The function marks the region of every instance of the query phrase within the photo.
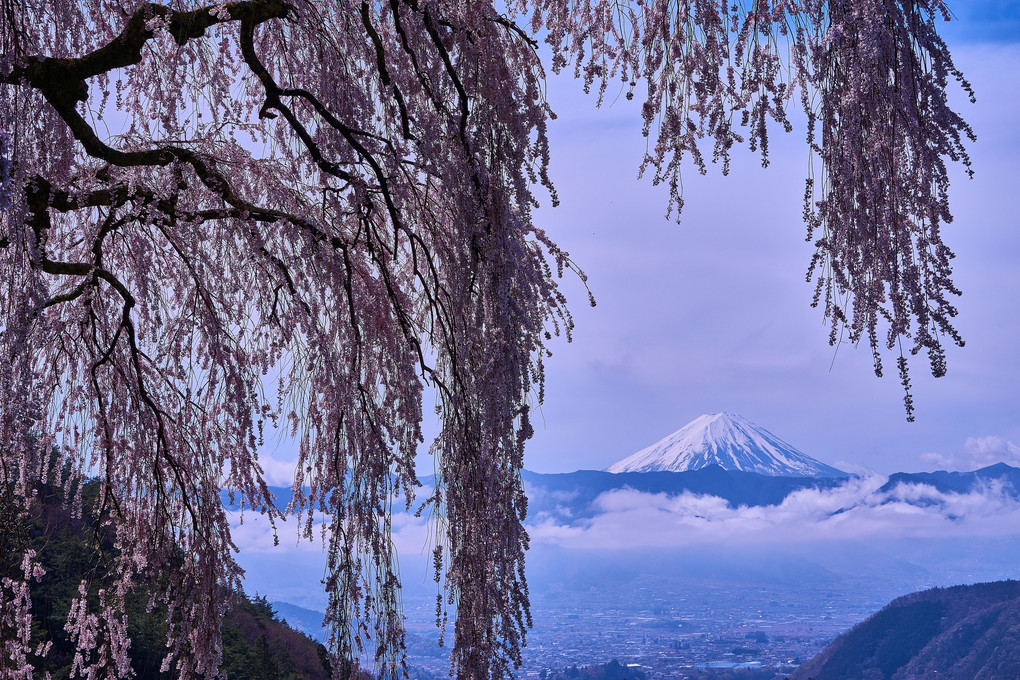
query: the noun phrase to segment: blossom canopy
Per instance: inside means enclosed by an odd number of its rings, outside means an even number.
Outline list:
[[[934,375],[945,373],[944,337],[963,344],[952,324],[956,289],[940,227],[949,221],[947,162],[970,163],[964,145],[974,134],[946,100],[950,81],[971,92],[935,28],[949,12],[941,0],[643,0],[525,1],[171,0],[0,0],[0,481],[9,507],[25,513],[40,482],[62,482],[73,505],[83,476],[99,477],[95,513],[115,536],[115,567],[108,583],[82,583],[67,618],[79,677],[126,677],[132,674],[123,599],[140,583],[154,583],[171,616],[165,668],[184,678],[216,675],[220,662],[219,622],[241,575],[220,493],[228,488],[243,505],[279,519],[258,458],[268,433],[283,431],[296,442],[293,512],[311,539],[317,512],[325,515],[331,650],[342,659],[373,658],[380,676],[397,677],[403,666],[403,618],[389,519],[395,502],[433,516],[437,624],[452,619],[452,668],[459,678],[506,677],[518,666],[530,617],[524,562],[526,500],[520,475],[532,408],[542,401],[547,342],[574,327],[556,280],[567,270],[585,276],[531,216],[539,198],[557,198],[548,176],[550,108],[544,98],[546,69],[573,71],[599,103],[611,88],[640,99],[648,149],[641,169],[670,190],[670,210],[682,210],[681,167],[728,166],[733,146],[745,143],[769,164],[769,127],[792,129],[790,106],[803,108],[814,165],[805,184],[804,217],[816,250],[807,275],[832,330],[869,343],[879,375],[886,351],[894,353],[911,415],[907,357],[926,352]],[[19,546],[19,561],[0,581],[0,675],[29,679],[44,664],[44,647],[31,645],[29,581],[44,577],[29,547]],[[429,447],[438,475],[430,497],[414,499],[425,386],[434,387],[441,430]]]

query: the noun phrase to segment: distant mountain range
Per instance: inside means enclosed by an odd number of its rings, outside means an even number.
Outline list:
[[[306,635],[319,643],[326,644],[329,638],[329,630],[323,625],[324,613],[319,611],[302,607],[288,602],[278,601],[271,601],[271,605],[280,620],[290,627]]]
[[[1020,581],[1000,582],[932,589],[898,598],[874,615],[837,638],[819,654],[792,673],[788,680],[845,680],[853,678],[881,680],[924,680],[935,678],[946,680],[1015,680],[1020,677]]]
[[[587,517],[595,513],[592,502],[606,492],[625,489],[646,493],[676,496],[685,493],[714,496],[724,499],[733,507],[778,505],[794,491],[810,488],[824,490],[839,486],[854,476],[814,459],[768,431],[734,413],[705,414],[660,441],[600,471],[583,470],[567,473],[538,473],[524,470],[522,474],[529,500],[530,517],[549,511],[575,518]],[[900,499],[896,490],[903,485],[925,485],[940,494],[962,494],[993,491],[1010,500],[1020,501],[1020,470],[1003,462],[966,473],[942,471],[892,474],[882,486],[873,492],[877,503],[898,501],[923,505],[933,502],[922,495]],[[270,487],[280,508],[285,508],[294,495],[290,487]],[[239,508],[239,501],[224,490],[222,497],[225,506],[233,510]],[[434,477],[428,475],[420,480],[426,488],[435,484]]]
[[[778,505],[793,492],[805,489],[830,490],[847,482],[850,477],[773,476],[752,472],[726,470],[715,463],[695,470],[680,472],[616,472],[585,470],[568,473],[537,473],[525,470],[522,475],[529,501],[529,522],[544,516],[572,523],[599,514],[596,499],[607,492],[629,490],[643,493],[676,496],[686,493],[720,497],[732,507]],[[921,506],[928,506],[939,502],[938,494],[967,494],[994,489],[1006,499],[1020,502],[1020,469],[1000,463],[970,472],[946,472],[894,473],[873,495],[870,502],[877,505],[892,502],[906,502]],[[293,495],[290,487],[270,487],[280,508],[285,507]],[[936,493],[900,495],[897,489],[904,485],[923,485]],[[235,511],[239,506],[237,498],[232,504],[225,492],[223,498],[225,506]],[[423,484],[433,484],[432,478],[423,478]]]
[[[599,512],[593,502],[604,493],[627,489],[644,493],[676,496],[686,493],[724,498],[732,507],[777,505],[792,492],[807,488],[828,489],[845,482],[847,478],[824,478],[763,475],[759,473],[727,470],[715,464],[683,472],[658,471],[613,473],[606,471],[584,470],[570,473],[544,474],[524,471],[522,475],[529,500],[529,517],[536,517],[542,512],[575,520],[592,516]]]
[[[950,472],[944,471],[913,473],[895,473],[890,476],[888,482],[880,488],[878,492],[891,492],[898,484],[922,484],[930,486],[943,493],[953,493],[964,494],[988,488],[992,484],[1002,485],[1002,492],[1008,497],[1015,500],[1020,499],[1020,470],[1001,462],[978,470],[967,472]]]
[[[592,516],[598,512],[592,502],[604,493],[626,489],[646,493],[676,496],[686,492],[694,494],[715,496],[725,499],[732,507],[777,505],[792,492],[807,488],[828,489],[843,483],[847,478],[784,477],[764,475],[752,472],[729,471],[715,464],[695,470],[683,472],[632,472],[616,473],[594,470],[584,470],[568,473],[536,473],[524,469],[522,476],[529,499],[529,518],[535,517],[538,513],[552,511],[577,519]],[[269,487],[275,497],[277,508],[285,508],[293,496],[291,487]],[[240,509],[239,499],[230,500],[225,491],[221,496],[226,507],[232,510]],[[427,486],[431,486],[435,480],[431,476],[420,480]],[[1020,470],[1014,469],[1019,477]]]
[[[848,476],[844,472],[810,457],[775,435],[739,415],[730,413],[702,415],[675,432],[646,448],[610,466],[607,471],[613,473],[638,472],[687,472],[716,465],[727,471],[751,472],[769,476],[835,478]]]
[[[628,489],[644,493],[677,496],[686,493],[724,498],[731,507],[780,505],[791,493],[804,489],[833,490],[851,478],[773,476],[751,472],[731,471],[714,464],[700,469],[684,472],[633,472],[581,471],[557,474],[542,474],[525,471],[523,476],[529,501],[529,521],[545,515],[567,523],[592,517],[600,512],[595,500],[604,493]],[[894,473],[887,482],[864,499],[870,506],[897,502],[926,507],[939,504],[946,494],[969,494],[994,489],[1006,499],[1020,502],[1020,469],[1001,463],[970,472],[948,472]],[[930,488],[931,493],[900,493],[900,486],[920,485]],[[832,514],[838,514],[851,508],[843,506]]]

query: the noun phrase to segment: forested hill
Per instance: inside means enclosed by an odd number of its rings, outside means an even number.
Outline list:
[[[53,643],[45,658],[32,660],[37,671],[48,671],[53,680],[68,678],[75,650],[64,628],[69,607],[82,579],[87,578],[98,587],[107,580],[106,570],[113,561],[108,559],[113,550],[109,534],[96,530],[94,518],[86,512],[84,517],[75,517],[61,504],[62,490],[48,486],[39,488],[39,502],[29,520],[14,522],[10,504],[14,499],[0,488],[0,577],[16,575],[20,570],[20,557],[27,542],[36,551],[46,572],[39,582],[32,581],[33,643],[48,641]],[[330,680],[330,661],[325,648],[281,622],[265,598],[241,595],[223,625],[223,670],[231,680]],[[127,602],[130,642],[129,655],[138,680],[171,680],[176,674],[159,670],[166,650],[167,628],[165,610],[158,607],[147,613],[148,593],[136,592]],[[87,507],[97,485],[89,484],[84,489]]]
[[[932,589],[898,598],[871,617],[839,637],[814,658],[797,669],[788,680],[919,680],[933,678],[945,680],[1015,680],[1020,677],[1020,581],[1005,581],[990,583]]]

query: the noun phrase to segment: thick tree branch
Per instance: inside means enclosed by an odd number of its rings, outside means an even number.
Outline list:
[[[143,47],[153,37],[156,22],[161,21],[179,45],[203,36],[206,29],[216,24],[231,21],[248,22],[253,25],[288,16],[289,5],[281,0],[251,0],[225,4],[226,14],[219,12],[212,6],[186,12],[172,10],[163,5],[147,4],[137,9],[118,36],[99,49],[77,58],[51,58],[43,56],[27,56],[15,63],[10,73],[0,76],[0,83],[16,85],[27,84],[38,90],[65,121],[75,138],[81,143],[88,154],[117,166],[161,166],[172,162],[175,154],[167,148],[128,152],[117,150],[104,143],[76,109],[77,103],[88,98],[87,79],[141,62]]]
[[[243,0],[225,3],[226,15],[221,12],[214,13],[215,5],[189,11],[176,11],[156,3],[145,4],[134,12],[119,35],[102,47],[80,57],[72,58],[50,58],[42,56],[29,56],[16,63],[9,74],[0,76],[0,82],[19,85],[23,80],[39,90],[63,90],[78,101],[85,101],[88,89],[81,89],[87,79],[113,70],[137,64],[142,60],[142,51],[146,43],[153,38],[155,26],[161,22],[179,45],[203,36],[210,26],[231,21],[249,21],[255,24],[287,17],[291,5],[281,0]]]

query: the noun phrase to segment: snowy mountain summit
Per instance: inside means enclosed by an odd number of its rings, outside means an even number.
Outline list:
[[[701,415],[684,427],[654,444],[610,466],[607,471],[611,473],[664,471],[679,472],[699,469],[715,464],[727,470],[751,472],[772,476],[844,477],[846,473],[813,459],[773,434],[738,415],[729,413]]]

